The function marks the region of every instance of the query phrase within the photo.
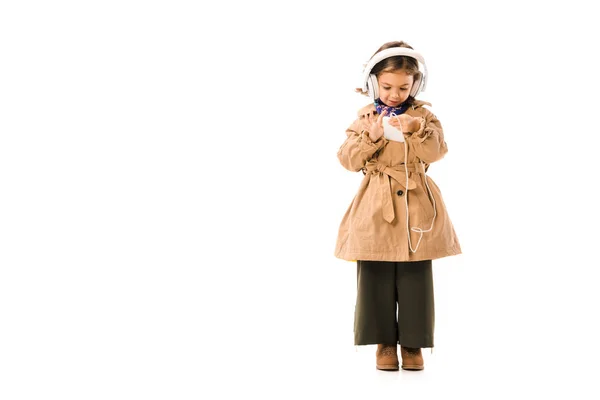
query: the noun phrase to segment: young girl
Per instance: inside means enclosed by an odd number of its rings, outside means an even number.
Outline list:
[[[371,96],[372,102],[358,111],[358,117],[346,131],[347,138],[338,151],[338,158],[344,168],[354,172],[363,171],[364,178],[340,225],[335,252],[337,258],[357,262],[357,294],[355,310],[354,337],[355,345],[377,344],[376,367],[382,370],[399,370],[397,344],[401,347],[402,369],[419,370],[424,369],[421,349],[434,346],[434,297],[432,273],[432,260],[461,253],[461,248],[438,187],[426,174],[430,164],[443,158],[448,151],[440,121],[423,105],[432,105],[415,98],[426,84],[427,70],[423,57],[404,42],[389,42],[380,47],[365,67],[363,85],[357,92]]]

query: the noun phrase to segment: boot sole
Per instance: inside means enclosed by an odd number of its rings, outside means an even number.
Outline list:
[[[403,364],[402,369],[407,370],[423,370],[424,368],[424,366],[410,365],[404,365]]]
[[[398,370],[399,368],[399,366],[397,365],[377,365],[376,368],[380,370]]]

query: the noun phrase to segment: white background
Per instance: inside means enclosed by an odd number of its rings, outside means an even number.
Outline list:
[[[103,399],[362,398],[381,395],[420,398],[540,398],[553,394],[597,399],[598,322],[597,193],[597,21],[588,2],[402,2],[229,2],[155,1],[52,2],[4,1],[0,12],[0,399]],[[333,257],[338,225],[363,176],[341,167],[335,155],[355,114],[369,99],[354,93],[364,63],[384,42],[403,39],[424,55],[430,71],[429,87],[419,98],[430,102],[444,127],[450,153],[428,170],[442,192],[463,249],[462,255],[434,261],[436,300],[436,348],[425,354],[426,369],[419,373],[375,371],[373,346],[354,348],[352,332],[356,281],[355,264]]]

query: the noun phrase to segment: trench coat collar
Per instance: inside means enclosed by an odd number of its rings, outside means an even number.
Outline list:
[[[374,103],[371,103],[363,107],[358,111],[358,117],[371,113],[376,110]],[[423,106],[426,105],[432,107],[431,103],[424,101],[416,99],[415,99],[413,103],[409,109],[415,109]]]

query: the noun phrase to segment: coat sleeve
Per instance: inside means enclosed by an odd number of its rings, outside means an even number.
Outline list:
[[[353,172],[358,172],[364,167],[366,162],[371,159],[373,155],[385,145],[388,141],[383,136],[375,142],[371,140],[367,131],[361,128],[361,123],[357,119],[346,131],[347,138],[339,149],[337,155],[340,162],[344,168]]]
[[[435,115],[428,110],[427,109],[424,117],[421,117],[421,125],[419,130],[415,132],[408,138],[417,157],[428,164],[442,159],[448,151],[447,145],[445,141],[442,127],[440,122]]]

